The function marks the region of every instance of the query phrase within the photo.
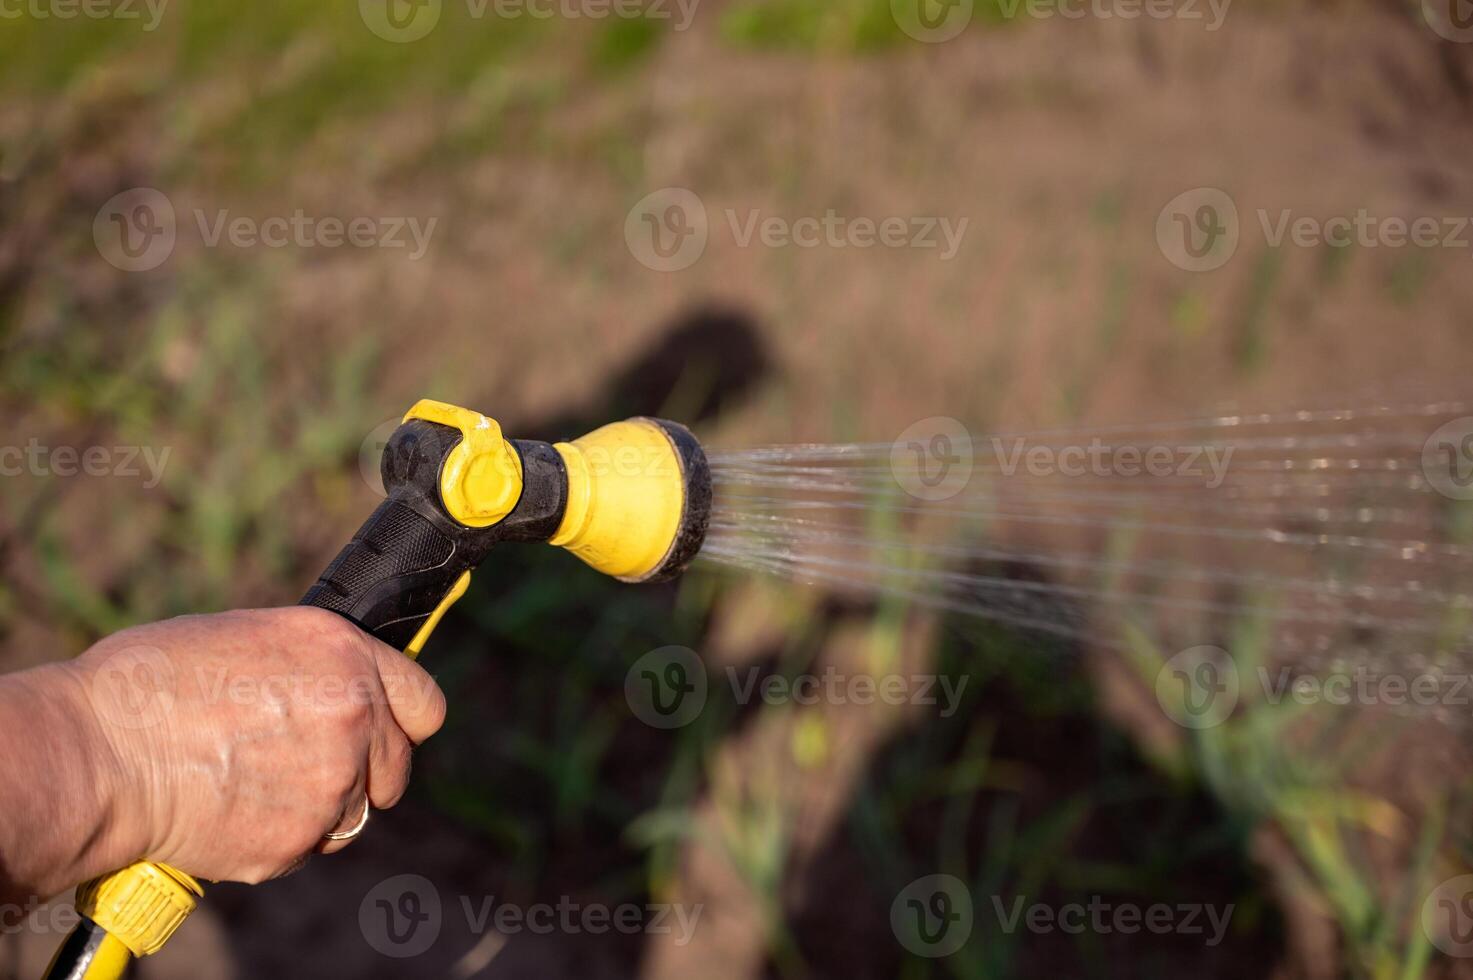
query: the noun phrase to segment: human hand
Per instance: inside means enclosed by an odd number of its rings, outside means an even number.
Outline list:
[[[72,676],[76,701],[97,741],[99,790],[111,799],[113,848],[131,848],[129,861],[145,857],[208,879],[258,882],[294,871],[314,851],[328,853],[350,842],[324,840],[326,832],[351,829],[361,819],[366,799],[381,810],[397,803],[407,784],[412,749],[442,726],[445,700],[434,680],[413,661],[332,613],[308,606],[183,617],[126,630],[100,641],[80,657],[61,666]]]

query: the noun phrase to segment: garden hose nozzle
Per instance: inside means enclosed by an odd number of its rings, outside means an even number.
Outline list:
[[[711,503],[711,475],[703,450],[690,431],[678,423],[643,417],[612,423],[568,443],[506,440],[497,422],[477,412],[424,399],[409,411],[386,445],[381,465],[386,498],[300,601],[340,614],[383,641],[415,658],[449,607],[467,591],[471,573],[498,542],[544,541],[567,549],[595,569],[625,581],[644,582],[670,579],[683,571],[704,543]],[[82,922],[58,952],[46,977],[76,980],[113,980],[121,976],[130,958],[158,950],[193,908],[201,889],[187,874],[149,862],[140,862],[77,889]]]
[[[568,443],[507,440],[495,420],[469,410],[426,399],[413,406],[385,447],[381,467],[387,497],[301,601],[338,612],[382,640],[416,657],[448,607],[465,592],[470,574],[496,544],[507,541],[546,541],[565,548],[599,571],[630,582],[658,581],[680,574],[702,546],[709,518],[711,487],[709,467],[699,443],[683,425],[644,417],[613,423]]]

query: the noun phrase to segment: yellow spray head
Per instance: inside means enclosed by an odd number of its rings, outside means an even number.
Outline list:
[[[563,521],[549,543],[566,548],[595,569],[626,581],[649,581],[673,577],[685,568],[703,543],[709,519],[712,480],[703,450],[688,429],[674,422],[642,417],[609,424],[571,442],[555,444],[567,472],[567,501]]]

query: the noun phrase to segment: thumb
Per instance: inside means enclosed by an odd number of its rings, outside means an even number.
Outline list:
[[[445,719],[446,709],[445,696],[433,677],[407,655],[369,636],[368,641],[375,657],[380,677],[393,717],[406,736],[416,745],[422,743],[441,728]]]

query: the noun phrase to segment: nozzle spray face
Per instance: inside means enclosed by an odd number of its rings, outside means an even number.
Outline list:
[[[684,570],[703,545],[710,515],[711,483],[709,465],[697,440],[684,426],[665,420],[640,417],[608,425],[571,442],[554,445],[567,470],[567,504],[562,524],[549,542],[568,549],[594,568],[626,581],[641,582],[670,579]]]

